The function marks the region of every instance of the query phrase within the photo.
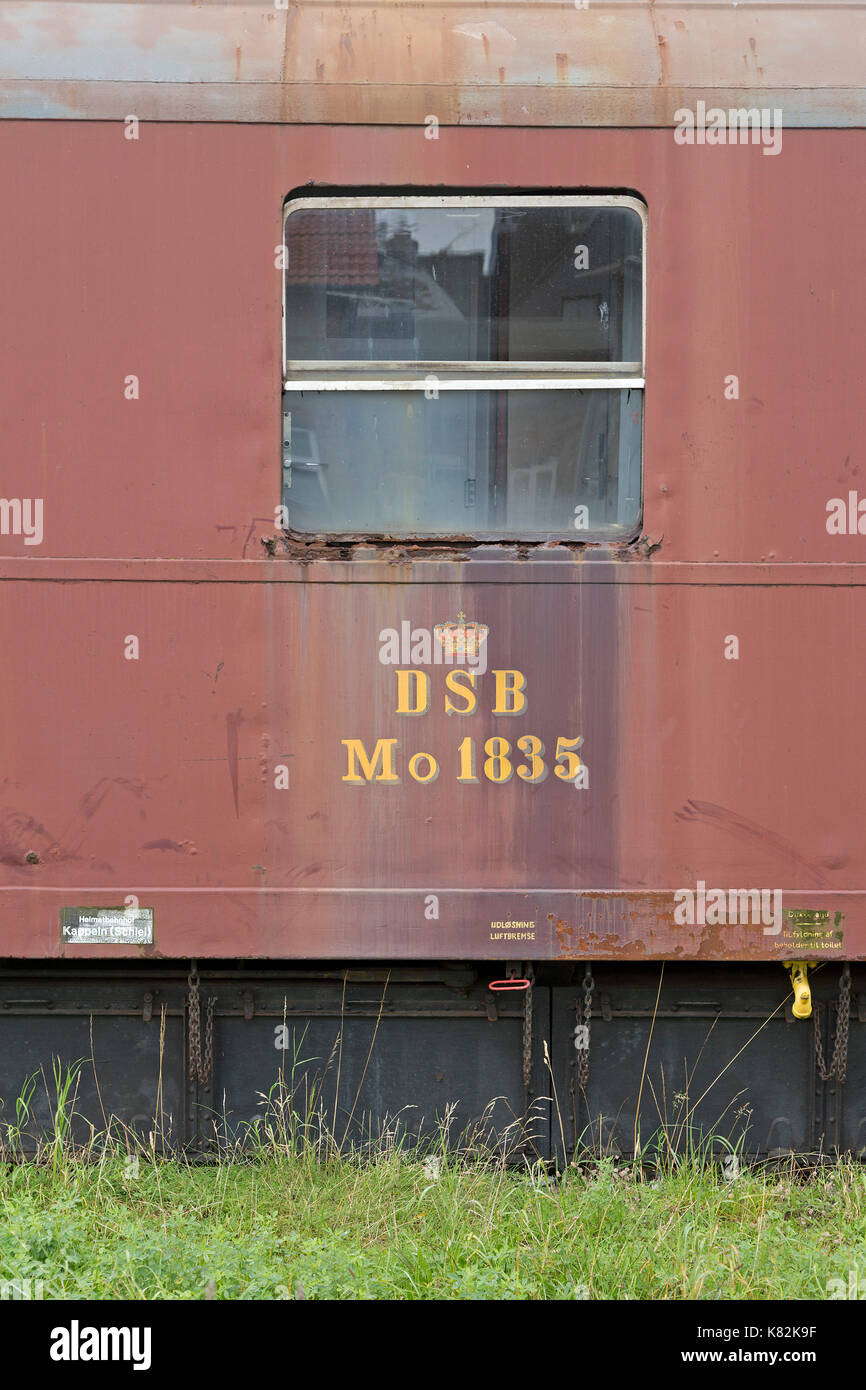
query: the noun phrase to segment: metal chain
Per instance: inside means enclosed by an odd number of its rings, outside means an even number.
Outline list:
[[[194,963],[188,977],[188,1070],[190,1079],[203,1086],[207,1085],[212,1073],[213,1065],[213,1020],[216,995],[207,998],[206,1011],[204,1057],[202,1055],[201,1030],[200,982],[197,969]]]
[[[209,1082],[213,1072],[213,1024],[216,996],[210,996],[207,1001],[207,1006],[205,1032],[204,1069],[200,1078],[201,1084],[205,1085]]]
[[[194,966],[188,976],[188,1072],[191,1080],[197,1080],[201,1070],[200,1008],[199,987],[199,978]]]
[[[825,1082],[835,1076],[840,1085],[846,1083],[851,983],[850,965],[846,963],[843,968],[836,1014],[836,1026],[832,1061],[828,1070],[823,1049],[819,1010],[816,1006],[813,1012],[813,1021],[815,1052],[820,1078]]]
[[[581,1090],[585,1091],[589,1081],[590,1036],[592,1001],[594,986],[591,963],[587,962],[583,982],[584,997],[582,1005],[579,999],[576,1005],[577,1026],[575,1032],[575,1045],[577,1052],[577,1070],[578,1080]],[[579,1030],[585,1029],[585,1035]]]
[[[524,994],[523,1043],[523,1085],[528,1097],[531,1084],[532,1074],[533,1003],[533,982],[534,976],[530,966],[526,973],[530,983]]]

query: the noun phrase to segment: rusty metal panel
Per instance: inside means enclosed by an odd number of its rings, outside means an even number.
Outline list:
[[[499,0],[480,9],[465,0],[384,1],[286,0],[285,5],[217,3],[72,3],[68,0],[8,0],[0,5],[0,114],[8,118],[120,120],[134,112],[141,120],[417,124],[433,113],[442,125],[670,125],[677,110],[702,98],[725,108],[755,105],[782,108],[786,127],[863,125],[866,115],[863,76],[866,54],[866,13],[861,2],[827,5],[808,0],[779,4],[653,3],[649,0],[594,0],[583,9],[570,0]]]
[[[0,286],[8,324],[0,346],[5,498],[44,499],[44,534],[0,534],[0,685],[5,741],[0,797],[0,952],[12,956],[211,957],[774,960],[791,955],[866,958],[862,782],[863,536],[828,531],[826,503],[858,490],[862,367],[861,230],[866,209],[866,145],[860,132],[787,131],[779,159],[752,148],[679,148],[670,131],[458,131],[429,143],[415,130],[313,131],[235,126],[159,127],[133,145],[112,124],[43,123],[0,125],[0,167],[8,197],[0,234]],[[650,209],[644,537],[625,547],[328,546],[281,541],[273,528],[280,474],[280,218],[284,197],[310,180],[348,187],[363,168],[380,183],[567,188],[634,188]],[[440,666],[428,715],[397,715],[394,668],[378,660],[383,628],[433,628],[462,611],[490,628],[480,711],[470,719],[446,714]],[[457,783],[459,725],[478,725],[477,746],[490,737],[583,738],[588,788],[547,780]],[[61,907],[120,907],[131,894],[156,914],[153,946],[62,946]],[[788,938],[755,921],[676,920],[675,893],[708,890],[782,890]],[[400,784],[345,786],[346,738],[400,740]],[[492,670],[517,669],[526,677],[529,709],[518,717],[492,715]],[[441,774],[428,786],[411,775],[407,758],[421,749],[437,756]],[[127,373],[140,377],[139,400],[124,397]],[[723,658],[728,635],[739,637],[739,661]],[[737,401],[723,392],[732,371],[742,384]],[[138,660],[124,656],[128,636],[139,638]]]
[[[635,585],[530,583],[427,583],[416,569],[390,584],[6,582],[2,625],[7,725],[20,733],[7,752],[2,818],[3,953],[78,958],[106,955],[523,959],[766,959],[866,957],[859,782],[851,773],[866,757],[856,683],[836,690],[833,721],[823,721],[820,760],[802,757],[823,717],[826,690],[820,680],[783,680],[785,670],[835,670],[847,658],[849,632],[862,625],[863,589]],[[479,708],[469,716],[446,712],[445,667],[431,669],[431,705],[424,715],[397,714],[397,668],[380,662],[383,629],[431,629],[460,608],[488,625],[488,670],[478,678]],[[130,895],[155,912],[154,944],[112,947],[63,944],[59,925],[62,907],[122,906]],[[677,895],[701,890],[766,890],[765,914],[740,899],[720,922],[695,904],[690,920],[677,920]],[[523,673],[526,709],[495,715],[497,669]],[[580,738],[586,785],[560,780],[554,763],[558,740]],[[713,680],[727,627],[762,649]],[[358,739],[369,756],[380,738],[395,742],[372,776],[353,764],[346,741]],[[528,733],[543,743],[548,776],[535,783],[518,772],[539,749],[516,743]],[[475,781],[468,780],[458,749],[467,736],[475,741]],[[822,930],[806,939],[793,913],[808,913]],[[139,660],[123,660],[127,634],[140,638]],[[504,750],[514,769],[484,763]],[[509,740],[508,750],[483,748],[492,736]],[[62,671],[62,700],[47,673]]]
[[[158,127],[137,143],[125,141],[115,125],[64,123],[0,123],[0,159],[10,214],[0,222],[0,288],[11,332],[0,345],[5,426],[4,496],[45,497],[45,533],[41,546],[13,534],[2,537],[0,565],[73,575],[109,561],[184,566],[214,562],[273,570],[261,541],[274,538],[273,508],[279,500],[280,272],[273,266],[285,196],[310,182],[351,188],[361,168],[385,186],[568,188],[578,168],[583,188],[631,188],[644,197],[649,214],[644,532],[661,549],[629,552],[629,563],[678,581],[686,563],[710,566],[694,580],[732,583],[731,562],[750,567],[735,578],[755,582],[776,563],[775,583],[812,576],[848,583],[861,562],[861,536],[827,532],[825,503],[857,486],[863,342],[862,226],[866,217],[865,147],[860,132],[787,132],[779,158],[764,158],[759,147],[678,147],[670,131],[463,130],[435,143],[413,130],[309,131],[238,126]],[[391,556],[360,548],[320,569],[325,578],[392,574]],[[130,403],[115,386],[118,364],[142,377],[141,399]],[[723,380],[731,372],[740,378],[741,400],[726,400]],[[304,551],[302,573],[313,582],[319,572],[313,551]],[[785,471],[782,489],[765,485],[775,459]],[[184,468],[160,471],[169,448],[181,453]],[[540,560],[571,565],[573,552],[551,549]],[[426,565],[450,562],[448,548],[424,556]],[[510,553],[485,552],[484,564],[507,562]],[[743,208],[752,208],[756,229],[745,232]]]
[[[791,564],[859,566],[862,537],[827,532],[823,503],[855,489],[860,431],[863,300],[861,227],[866,219],[865,145],[859,132],[787,132],[780,157],[766,159],[757,147],[678,147],[669,131],[462,131],[436,143],[413,131],[309,131],[271,126],[159,126],[135,144],[110,124],[2,122],[0,160],[11,214],[0,223],[0,289],[13,332],[0,345],[6,442],[3,495],[47,499],[42,546],[13,534],[2,538],[0,565],[36,568],[116,561],[268,565],[262,539],[273,539],[279,479],[279,372],[281,368],[281,277],[273,265],[285,195],[308,182],[350,187],[364,169],[376,182],[418,186],[568,188],[578,167],[585,189],[630,188],[643,195],[649,211],[648,335],[646,353],[644,529],[658,550],[630,552],[630,564],[648,563],[669,581],[684,576],[683,563],[709,564],[703,578],[728,583],[731,562],[747,565],[749,582],[767,576],[761,566],[783,565],[774,582],[804,577]],[[392,574],[389,558],[361,548],[352,554],[352,574]],[[114,387],[119,362],[146,382],[136,403]],[[785,486],[766,486],[767,460],[784,460]],[[182,449],[182,470],[159,471],[170,446]],[[745,234],[742,207],[774,234]],[[741,401],[723,396],[727,373],[740,376]],[[572,564],[573,553],[551,549],[543,562]],[[303,552],[303,574],[316,581],[315,552]],[[448,563],[448,548],[424,563]]]

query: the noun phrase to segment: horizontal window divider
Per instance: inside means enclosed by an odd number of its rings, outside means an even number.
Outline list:
[[[594,361],[544,361],[522,360],[511,362],[502,362],[488,359],[427,361],[415,359],[386,359],[382,360],[350,359],[320,359],[289,359],[284,366],[284,376],[303,374],[329,376],[340,373],[354,376],[373,369],[381,378],[391,374],[397,375],[445,373],[453,375],[459,373],[506,374],[525,375],[529,373],[543,375],[564,374],[570,376],[581,374],[593,376],[637,376],[642,374],[641,360],[608,362]]]
[[[641,376],[612,377],[561,375],[499,375],[483,377],[456,376],[452,377],[436,374],[435,390],[477,391],[558,389],[563,390],[620,390],[625,389],[644,390],[645,378]],[[349,377],[345,376],[296,377],[285,380],[283,387],[284,392],[325,391],[427,391],[431,389],[429,378],[433,373],[426,376]]]

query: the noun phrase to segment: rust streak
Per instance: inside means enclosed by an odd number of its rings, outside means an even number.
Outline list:
[[[226,715],[227,756],[236,814],[239,818],[238,762],[239,728],[243,718],[242,709],[240,708]]]

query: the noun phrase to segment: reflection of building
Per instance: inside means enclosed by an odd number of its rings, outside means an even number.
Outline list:
[[[472,291],[482,254],[418,256],[418,243],[405,220],[391,231],[372,209],[296,212],[287,223],[287,339],[291,357],[312,360],[324,356],[331,360],[399,360],[461,358],[473,355],[474,346],[468,336],[478,298]],[[465,303],[460,308],[449,291],[453,288]]]
[[[373,209],[330,209],[325,216],[314,210],[295,212],[287,223],[287,250],[286,287],[340,284],[347,287],[376,286],[379,282],[375,214]]]
[[[293,357],[357,360],[488,361],[593,361],[638,360],[639,342],[623,343],[623,324],[639,324],[639,315],[630,311],[640,297],[638,243],[630,247],[629,236],[640,237],[633,217],[612,215],[610,209],[570,208],[553,218],[548,208],[494,209],[488,250],[477,245],[462,252],[450,226],[441,225],[442,249],[419,252],[419,219],[407,211],[396,218],[374,209],[297,210],[287,219],[287,336]],[[426,224],[428,243],[440,224]]]

